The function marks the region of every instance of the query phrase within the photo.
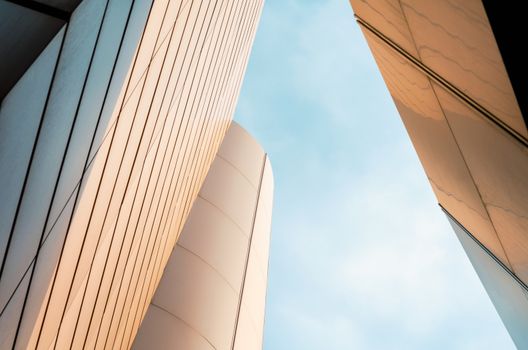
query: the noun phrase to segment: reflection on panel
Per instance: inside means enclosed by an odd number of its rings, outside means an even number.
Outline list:
[[[350,0],[351,4],[356,15],[380,31],[412,55],[417,56],[417,51],[403,13],[399,0]]]
[[[402,7],[422,62],[480,104],[524,137],[528,137],[528,132],[518,105],[491,28],[481,1],[469,1],[463,0],[439,1],[401,0]]]
[[[463,227],[458,224],[449,214],[446,215],[450,223],[472,264],[483,284],[489,296],[518,349],[524,349],[528,348],[528,334],[525,330],[528,329],[528,300],[527,291],[501,266],[480,246],[474,240]]]
[[[434,88],[451,128],[481,196],[515,273],[527,284],[528,280],[528,149],[503,131],[483,118],[444,90],[435,84]],[[460,222],[465,223],[462,219],[458,219],[457,212],[452,212]]]
[[[416,70],[412,65],[367,31],[363,31],[365,35],[391,94],[393,98],[434,191],[440,203],[466,225],[466,227],[503,262],[508,266],[508,260],[503,250],[466,165],[435,96],[429,81],[424,75]]]
[[[237,123],[232,123],[220,152],[216,155],[215,164],[223,163],[227,166],[213,166],[208,174],[199,196],[193,206],[182,233],[170,256],[162,277],[133,345],[134,349],[150,349],[155,344],[176,348],[185,344],[185,349],[226,349],[236,347],[243,339],[247,339],[245,350],[262,349],[265,295],[267,280],[267,266],[273,192],[273,180],[269,161],[261,147]],[[241,186],[245,195],[232,197],[232,191]],[[255,186],[249,180],[254,174],[258,174]],[[213,191],[213,187],[227,188],[227,190]],[[249,221],[249,225],[241,227],[240,222]],[[240,202],[235,207],[233,198]]]

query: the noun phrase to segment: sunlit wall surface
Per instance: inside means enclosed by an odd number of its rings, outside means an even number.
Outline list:
[[[133,346],[136,349],[219,349],[256,350],[262,348],[264,313],[273,190],[273,178],[269,160],[260,146],[241,128],[234,122],[228,132],[188,218],[180,238],[172,252],[159,286],[152,300]]]
[[[356,16],[409,134],[431,184],[441,206],[480,243],[493,258],[515,278],[496,280],[494,289],[509,289],[508,283],[515,283],[525,291],[528,278],[528,134],[526,124],[527,116],[521,113],[526,97],[511,84],[512,66],[506,66],[503,59],[504,46],[497,42],[484,5],[480,0],[429,1],[407,0],[350,0]],[[494,293],[489,293],[517,345],[521,348],[527,347],[526,338],[515,334],[519,328],[511,327],[511,313],[501,312],[505,309],[499,306]],[[518,307],[517,319],[528,320],[528,314],[524,313],[525,307]],[[481,260],[472,258],[473,265],[479,265]],[[471,257],[468,245],[463,244]],[[513,305],[521,299],[511,300]],[[482,278],[484,284],[491,280]]]
[[[231,120],[263,1],[134,0],[35,1],[11,2],[0,0],[2,53],[6,45],[21,58],[1,59],[3,97],[0,115],[0,348],[126,348],[130,346],[161,276],[163,269]],[[5,82],[3,72],[13,72]]]

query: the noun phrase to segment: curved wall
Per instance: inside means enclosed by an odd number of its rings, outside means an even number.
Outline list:
[[[273,193],[273,178],[269,159],[262,149],[250,135],[233,121],[213,163],[179,239],[172,252],[162,278],[133,345],[135,349],[169,348],[180,349],[238,349],[242,350],[261,349],[263,328]]]
[[[2,100],[0,114],[0,348],[112,348],[128,348],[146,311],[166,262],[231,120],[262,5],[262,0],[83,0],[39,56]]]

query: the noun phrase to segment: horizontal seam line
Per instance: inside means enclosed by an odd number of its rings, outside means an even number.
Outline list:
[[[179,243],[178,242],[176,246],[181,248],[188,252],[210,267],[213,270],[229,285],[235,294],[237,293],[236,289],[231,284],[215,267],[208,262],[202,257],[188,248],[185,247]]]
[[[194,331],[208,343],[212,348],[216,350],[216,348],[207,337],[206,337],[199,331],[184,320],[178,316],[174,314],[165,308],[152,302],[151,301],[151,305],[165,312],[173,317],[177,319],[188,327]]]
[[[248,237],[248,233],[247,235],[245,231],[236,221],[235,223],[234,219],[230,216],[223,210],[215,204],[205,197],[204,198],[200,192],[197,197],[200,198],[208,203],[215,208],[220,212],[230,221],[237,227],[244,236]]]
[[[235,165],[227,159],[222,156],[218,153],[216,156],[216,157],[221,159],[227,163],[233,168],[248,181],[251,186],[256,190],[257,190],[257,188],[247,176]]]

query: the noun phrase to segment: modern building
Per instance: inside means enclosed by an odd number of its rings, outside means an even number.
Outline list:
[[[234,121],[227,133],[195,202],[179,239],[173,249],[163,275],[135,340],[133,349],[234,349],[239,350],[262,349],[262,340],[265,294],[266,288],[273,188],[273,178],[269,160],[260,146],[241,128]]]
[[[167,342],[188,340],[200,348],[236,348],[252,349],[240,342],[246,341],[257,347],[261,343],[273,177],[264,151],[237,125],[230,125],[262,7],[262,0],[46,0],[26,1],[0,0],[0,236],[0,349],[129,348],[146,313],[148,317],[135,346],[150,342],[161,345],[159,334],[149,333],[152,327],[167,329]],[[168,310],[172,318],[164,321],[157,312],[161,306]],[[184,226],[186,235],[177,241]],[[171,339],[177,333],[184,338]]]
[[[440,205],[447,216],[517,347],[521,349],[528,349],[528,189],[528,117],[526,87],[527,81],[519,69],[522,59],[513,36],[521,25],[513,7],[491,1],[468,0],[433,1],[411,0],[351,0],[354,12],[403,121]]]

